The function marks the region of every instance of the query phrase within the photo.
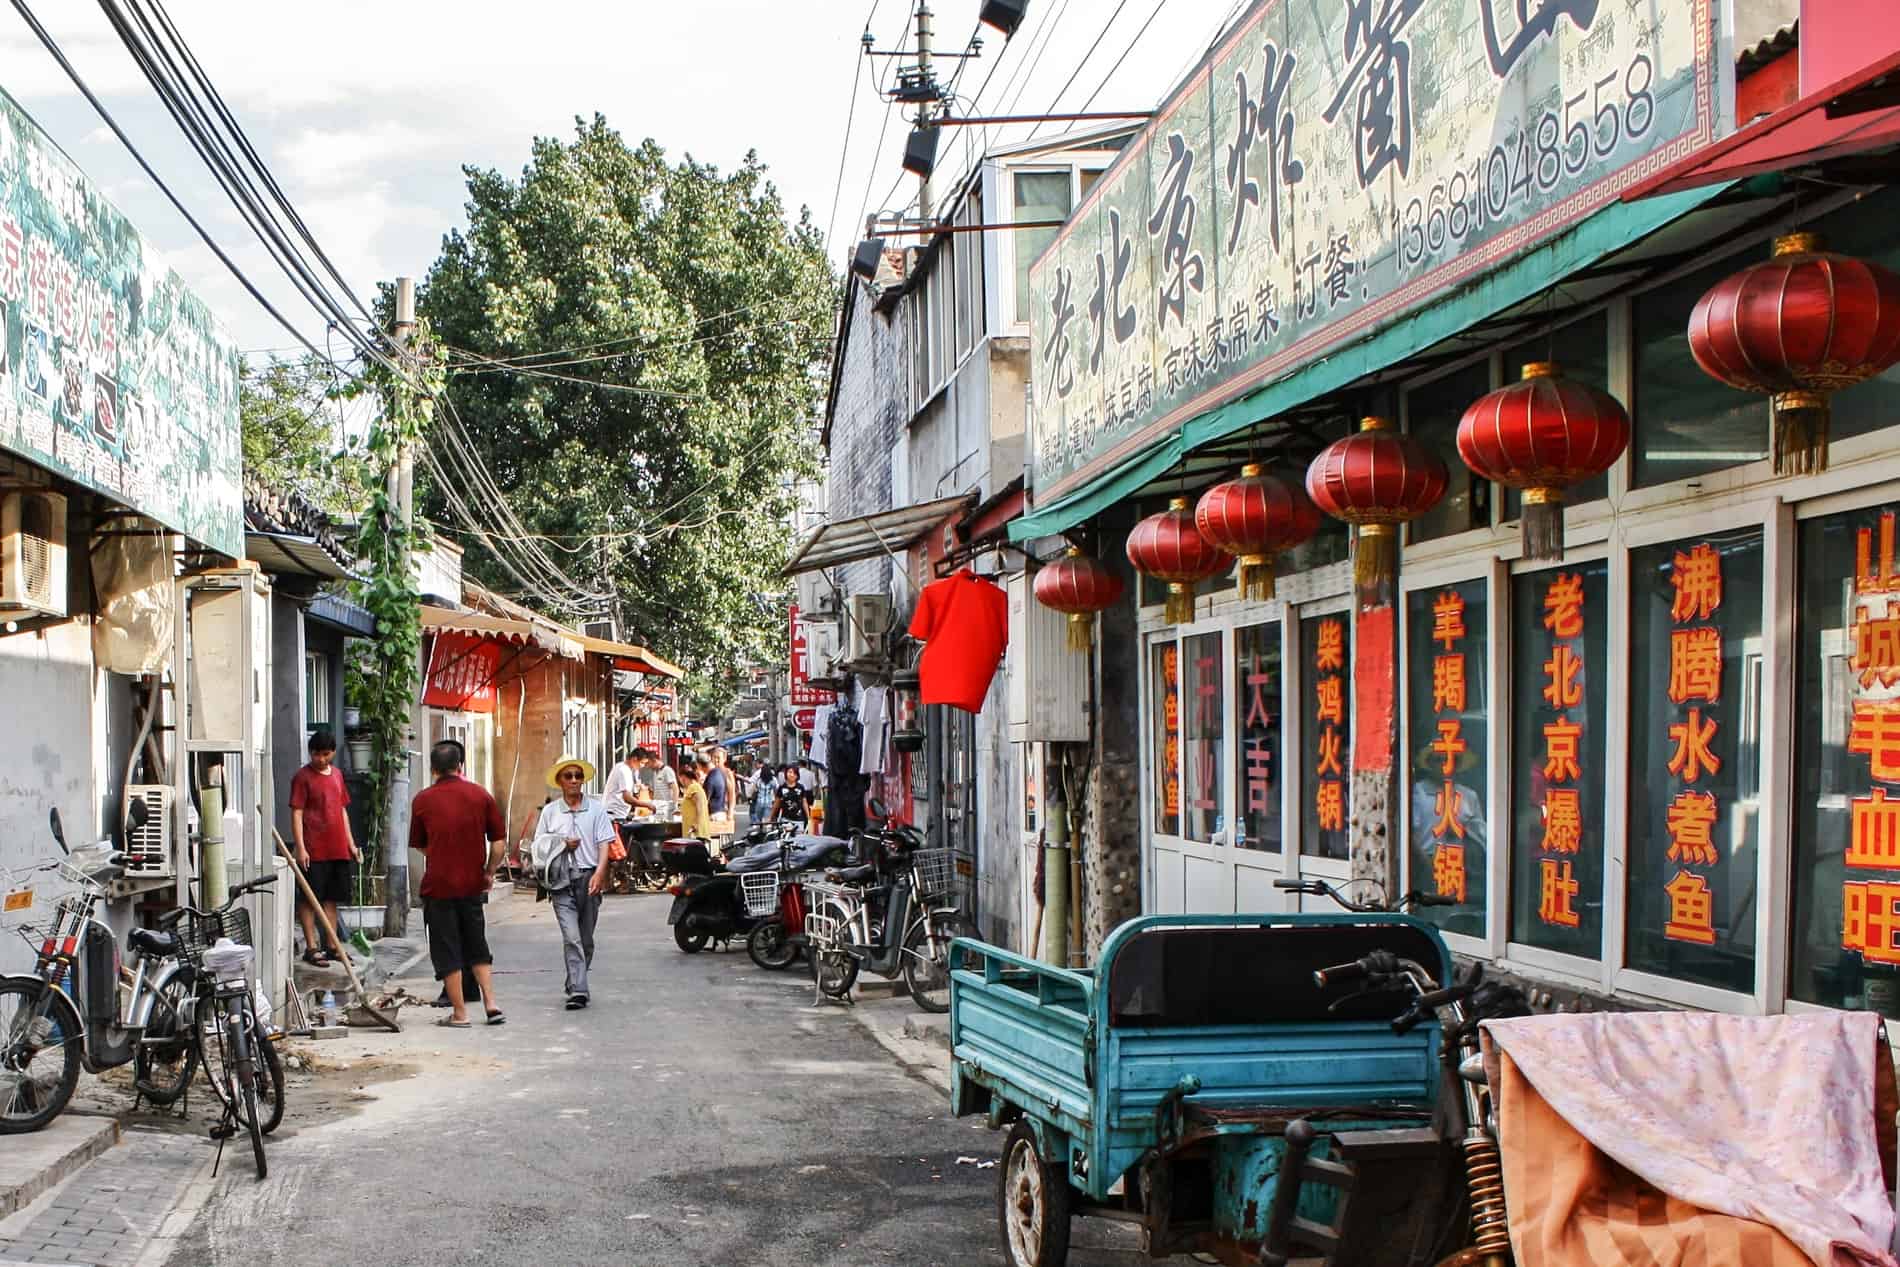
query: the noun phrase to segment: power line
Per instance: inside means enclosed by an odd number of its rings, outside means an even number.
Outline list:
[[[206,246],[269,316],[313,356],[323,357],[314,344],[273,305],[160,177],[76,69],[24,0],[12,0],[13,6],[46,49],[139,166]]]
[[[868,55],[861,47],[855,59],[853,80],[848,97],[848,108],[832,204],[828,218],[825,239],[825,257],[829,263],[831,245],[836,226],[836,218],[840,203],[845,172],[852,139],[858,93]],[[881,0],[873,0],[864,28],[867,34]]]
[[[1063,85],[1054,96],[1046,114],[1054,114],[1059,106],[1062,98],[1100,47],[1103,40],[1126,6],[1128,0],[1119,0],[1115,8]],[[1033,139],[1044,125],[1040,121],[1030,130],[1029,139]]]
[[[1079,113],[1087,112],[1141,40],[1168,0],[1157,0],[1156,4],[1121,54],[1080,108]]]

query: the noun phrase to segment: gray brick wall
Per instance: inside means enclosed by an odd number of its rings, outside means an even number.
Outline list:
[[[891,450],[904,426],[908,415],[907,342],[901,305],[887,315],[876,311],[865,291],[857,288],[852,297],[852,308],[830,425],[827,485],[830,517],[833,522],[892,508]],[[845,594],[887,589],[892,574],[888,558],[849,564],[838,569],[838,581]]]

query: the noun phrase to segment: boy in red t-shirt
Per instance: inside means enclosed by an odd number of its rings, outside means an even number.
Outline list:
[[[331,930],[340,938],[338,907],[353,891],[360,852],[354,841],[346,810],[350,799],[343,775],[334,765],[336,742],[331,732],[319,729],[309,738],[309,763],[298,771],[291,782],[290,802],[297,861],[329,920]],[[314,966],[323,966],[344,954],[341,944],[332,944],[333,955],[326,955],[318,938],[314,910],[300,895],[298,911],[306,948],[303,959]]]

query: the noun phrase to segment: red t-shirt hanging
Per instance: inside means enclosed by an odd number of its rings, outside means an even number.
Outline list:
[[[289,803],[292,810],[303,810],[303,840],[312,861],[342,861],[351,858],[346,811],[350,798],[342,772],[332,765],[325,774],[320,774],[309,764],[297,770],[292,781]]]
[[[909,632],[927,644],[919,662],[922,704],[949,704],[974,714],[980,711],[1008,640],[1008,600],[1004,591],[965,568],[922,589]]]

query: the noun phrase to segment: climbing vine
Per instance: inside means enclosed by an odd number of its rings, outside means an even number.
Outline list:
[[[361,720],[372,738],[372,760],[367,775],[372,791],[368,855],[380,859],[386,855],[389,793],[407,756],[414,707],[421,676],[420,595],[411,558],[429,539],[415,518],[405,521],[393,491],[395,472],[405,451],[412,454],[431,423],[446,378],[426,322],[417,326],[408,357],[396,364],[374,361],[362,379],[344,390],[349,396],[377,392],[383,406],[363,445],[370,469],[386,476],[371,482],[369,500],[360,518],[356,550],[362,574],[355,587],[357,601],[374,617],[376,630],[359,683]]]

